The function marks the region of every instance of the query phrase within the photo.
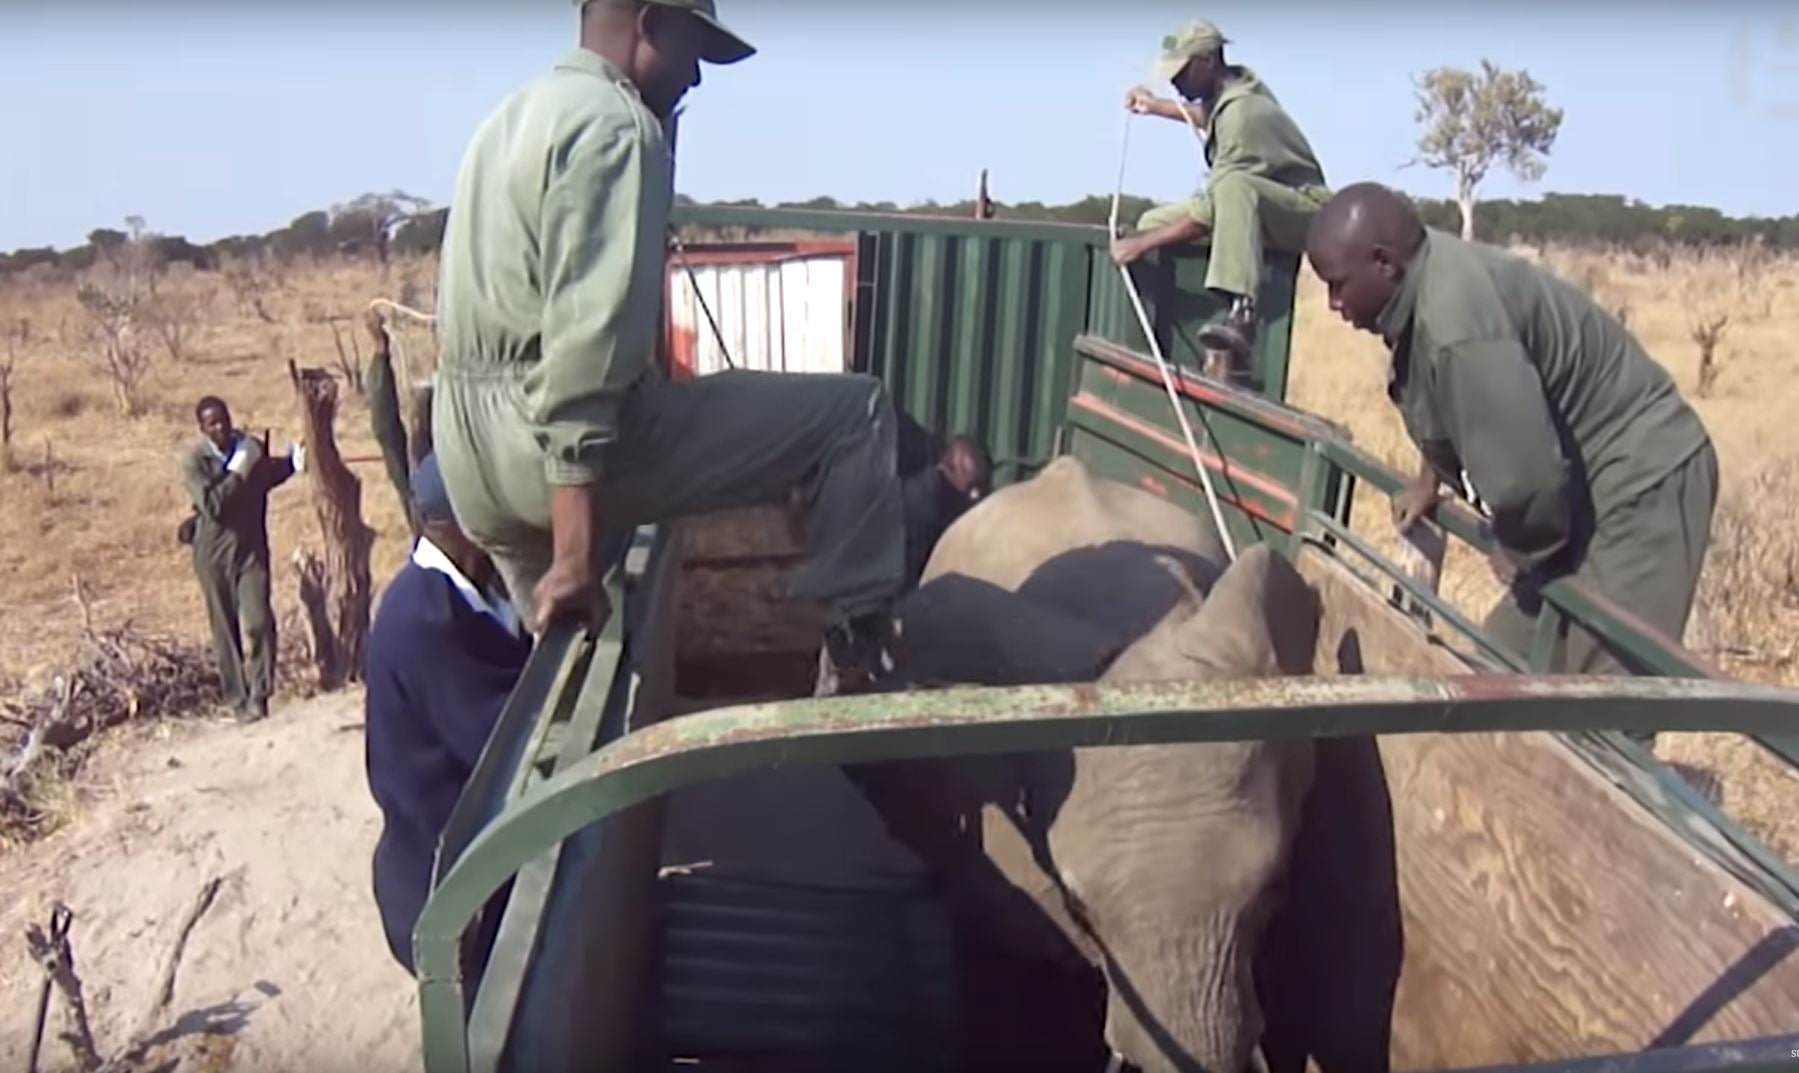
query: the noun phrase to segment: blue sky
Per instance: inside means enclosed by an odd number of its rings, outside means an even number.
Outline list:
[[[762,49],[759,57],[731,69],[709,69],[682,122],[679,188],[698,198],[953,200],[971,195],[984,166],[999,200],[1065,201],[1115,186],[1126,88],[1143,80],[1159,37],[1185,17],[1211,17],[1235,42],[1231,57],[1263,74],[1309,135],[1334,186],[1372,178],[1438,197],[1450,188],[1443,172],[1397,169],[1413,151],[1411,75],[1437,64],[1526,66],[1567,114],[1546,179],[1528,187],[1497,173],[1482,194],[1530,197],[1545,191],[1601,192],[1776,216],[1799,210],[1799,4],[1733,1],[1704,5],[1604,0],[1503,3],[1407,0],[1372,6],[1279,0],[1215,2],[974,0],[960,8],[940,0],[721,0],[721,14]],[[444,203],[466,138],[485,113],[513,88],[548,68],[573,42],[574,6],[567,0],[302,0],[292,3],[10,0],[0,14],[0,248],[78,244],[89,229],[141,214],[152,229],[204,242],[231,233],[269,231],[302,212],[394,187]],[[1194,140],[1172,123],[1138,119],[1131,136],[1128,188],[1155,197],[1179,196],[1202,181]]]

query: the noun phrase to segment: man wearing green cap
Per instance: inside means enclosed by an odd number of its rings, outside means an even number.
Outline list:
[[[1303,251],[1309,220],[1330,194],[1321,168],[1306,137],[1251,68],[1225,63],[1224,46],[1228,41],[1211,22],[1193,20],[1166,37],[1154,73],[1174,86],[1181,100],[1164,99],[1138,87],[1127,96],[1127,108],[1137,114],[1154,115],[1186,123],[1204,138],[1209,174],[1206,188],[1187,201],[1154,207],[1139,218],[1137,234],[1114,240],[1114,259],[1128,265],[1153,250],[1178,243],[1208,241],[1210,246],[1206,286],[1228,302],[1226,314],[1200,332],[1200,343],[1217,357],[1229,357],[1240,367],[1249,360],[1256,333],[1255,302],[1265,246],[1296,253]]]
[[[438,311],[442,353],[433,405],[434,445],[448,493],[463,530],[493,558],[522,619],[538,633],[563,616],[599,622],[609,613],[601,585],[602,549],[636,526],[715,509],[782,501],[799,485],[809,506],[809,558],[789,584],[789,597],[820,603],[833,620],[824,650],[840,681],[860,682],[879,667],[892,626],[886,609],[904,581],[903,533],[892,406],[880,380],[860,375],[790,375],[737,371],[671,384],[655,365],[673,188],[667,124],[684,94],[700,82],[700,63],[735,64],[754,50],[720,22],[712,0],[591,0],[581,5],[581,44],[548,73],[513,94],[479,127],[459,169],[442,252]]]

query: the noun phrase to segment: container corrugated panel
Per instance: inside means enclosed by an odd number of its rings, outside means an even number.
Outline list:
[[[708,375],[729,368],[700,298],[709,308],[731,358],[738,368],[793,373],[843,372],[848,366],[847,256],[817,255],[747,263],[691,264],[692,278],[682,264],[671,265],[668,312],[676,363],[697,375]]]
[[[1052,454],[1065,418],[1074,369],[1073,338],[1082,331],[1140,351],[1148,348],[1134,308],[1110,255],[1105,228],[950,218],[692,205],[677,211],[677,224],[694,227],[759,228],[786,234],[854,235],[857,241],[852,368],[879,376],[888,384],[895,403],[932,429],[979,436],[998,460],[1041,464]],[[1203,288],[1206,256],[1201,249],[1171,257],[1153,256],[1133,267],[1132,274],[1159,343],[1170,360],[1196,370],[1201,362],[1195,336],[1200,325],[1220,310],[1221,301]],[[1266,395],[1284,399],[1296,256],[1271,253],[1265,262],[1256,371]],[[1029,472],[1003,465],[997,476],[1002,483]]]
[[[955,1056],[957,1015],[955,950],[946,911],[937,899],[904,891],[834,891],[679,874],[663,879],[665,925],[661,979],[663,1050],[669,1060],[775,1060],[781,1067],[901,1070],[944,1068]]]

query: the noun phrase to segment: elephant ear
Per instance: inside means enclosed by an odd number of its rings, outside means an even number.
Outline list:
[[[1177,680],[1195,676],[1191,660],[1184,650],[1183,639],[1194,621],[1202,612],[1209,598],[1202,596],[1193,578],[1181,560],[1169,555],[1157,555],[1153,561],[1171,583],[1176,596],[1173,603],[1152,630],[1126,648],[1107,671],[1102,682],[1134,682]]]
[[[1120,646],[1098,628],[1072,615],[985,581],[959,574],[944,574],[914,590],[898,607],[899,633],[894,654],[898,677],[919,685],[945,684],[1016,685],[1092,681],[1097,677]]]
[[[1312,672],[1322,607],[1316,592],[1287,560],[1264,543],[1247,548],[1214,585],[1203,608],[1181,629],[1179,642],[1182,654],[1193,665],[1195,677],[1263,677],[1281,675],[1306,675]]]

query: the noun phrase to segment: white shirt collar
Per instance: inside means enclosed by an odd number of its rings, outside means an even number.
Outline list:
[[[497,593],[483,593],[461,572],[445,553],[422,534],[417,540],[411,561],[421,568],[441,573],[448,577],[467,605],[492,619],[513,636],[520,636],[519,623],[516,612],[508,601]]]
[[[242,446],[244,439],[244,435],[241,431],[237,431],[233,433],[230,453],[222,452],[210,438],[203,437],[203,441],[212,454],[222,462],[228,464]]]

